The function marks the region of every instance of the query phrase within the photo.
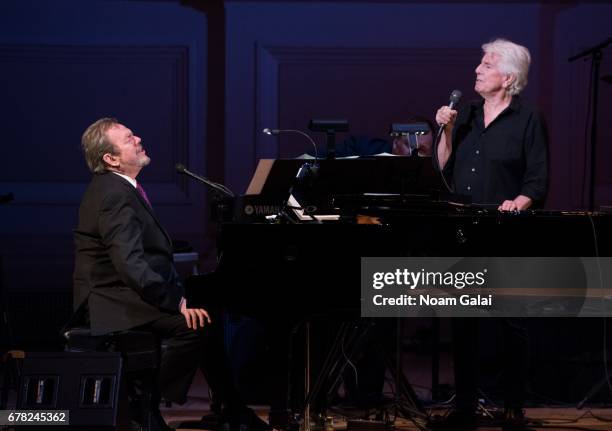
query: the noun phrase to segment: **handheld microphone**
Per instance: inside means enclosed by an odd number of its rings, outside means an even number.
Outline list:
[[[204,184],[208,186],[218,193],[231,197],[235,196],[233,192],[229,189],[223,185],[212,181],[198,175],[190,171],[181,163],[178,163],[174,166],[177,172],[191,177]]]
[[[459,90],[455,89],[451,94],[450,98],[449,107],[452,109],[458,104],[462,96],[462,92]]]
[[[459,90],[454,89],[450,95],[448,107],[453,110],[458,104],[462,96],[462,92]],[[446,127],[446,124],[439,124],[440,128],[438,132],[438,136],[440,135],[442,130]]]
[[[454,89],[456,90],[453,90],[450,96],[449,103],[448,107],[451,109],[455,108],[459,102],[462,96],[462,92],[459,90]],[[442,133],[446,126],[446,124],[440,124],[436,138],[436,142],[439,142]]]

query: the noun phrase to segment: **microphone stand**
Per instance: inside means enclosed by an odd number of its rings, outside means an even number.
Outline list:
[[[188,170],[183,167],[179,172],[189,176],[208,186],[221,197],[227,197],[234,198],[235,196],[233,192],[225,186],[207,179],[207,178],[200,176]]]
[[[235,198],[234,194],[230,189],[223,185],[210,180],[194,173],[185,168],[182,164],[177,164],[175,167],[177,172],[191,177],[209,187],[213,192],[213,197],[215,212],[214,219],[217,221],[221,221],[225,220],[224,214],[231,213],[233,206],[233,202]]]
[[[600,65],[603,57],[602,50],[612,43],[612,37],[595,46],[581,52],[569,58],[568,63],[591,55],[592,72],[590,77],[593,81],[592,90],[592,114],[590,144],[590,170],[588,206],[589,211],[594,211],[595,171],[597,139],[597,127],[598,91]],[[593,386],[576,406],[577,409],[582,409],[585,403],[607,384],[610,385],[608,367],[608,363],[604,364],[606,372],[602,379]]]
[[[568,59],[570,63],[583,57],[591,56],[592,66],[592,71],[591,78],[593,83],[592,88],[592,117],[590,143],[590,169],[589,184],[588,207],[589,211],[594,211],[594,202],[596,175],[597,128],[598,90],[600,67],[603,55],[601,50],[612,43],[612,37],[599,44],[573,56]]]

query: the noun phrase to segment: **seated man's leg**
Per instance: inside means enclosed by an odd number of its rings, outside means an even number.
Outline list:
[[[216,399],[226,407],[239,409],[242,405],[233,381],[222,338],[222,315],[210,313],[212,322],[194,330],[188,327],[184,316],[180,314],[168,314],[168,316],[145,325],[144,328],[157,334],[164,339],[167,349],[161,359],[159,383],[161,396],[168,400],[181,404],[185,402],[187,394],[196,370],[200,368]]]
[[[221,313],[217,313],[211,312],[211,323],[206,325],[201,331],[203,332],[202,341],[202,353],[198,365],[208,383],[216,401],[220,402],[225,409],[240,409],[244,406],[242,398],[239,395],[234,381],[229,359],[225,347],[223,335],[223,318]]]
[[[160,395],[167,400],[181,404],[186,401],[187,394],[201,359],[203,353],[204,335],[207,328],[191,329],[187,326],[184,316],[180,314],[168,314],[167,316],[149,323],[139,328],[153,332],[163,339],[167,348],[161,359],[159,374],[159,381]]]

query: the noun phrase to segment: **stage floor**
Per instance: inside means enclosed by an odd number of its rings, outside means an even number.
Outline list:
[[[529,427],[530,430],[598,430],[612,430],[612,406],[607,408],[587,406],[580,410],[569,406],[562,407],[542,407],[526,409],[526,415],[535,425]],[[198,373],[190,391],[188,402],[181,406],[162,407],[162,413],[167,422],[171,427],[185,431],[200,429],[180,425],[184,422],[196,421],[209,412],[208,388],[202,376]],[[331,414],[335,430],[345,430],[347,415],[355,419],[364,415],[362,411],[351,409],[341,410],[335,408]],[[394,421],[395,429],[409,431],[421,429],[410,420],[400,417]],[[263,420],[267,422],[268,406],[251,406]],[[425,408],[426,413],[432,415],[438,414],[443,415],[447,409],[439,407]],[[502,429],[498,426],[482,426],[477,429],[485,431]],[[414,384],[417,393],[424,391],[423,386]],[[321,431],[320,427],[311,426],[312,431]],[[448,371],[444,365],[441,374],[446,375]],[[414,380],[419,374],[412,375]],[[443,383],[446,378],[442,378]]]
[[[608,430],[612,430],[612,408],[586,408],[579,410],[572,408],[528,408],[525,413],[529,419],[540,423],[529,427],[530,430]],[[199,402],[189,402],[186,406],[167,408],[162,409],[163,415],[170,427],[185,431],[196,430],[202,428],[191,428],[186,425],[180,425],[184,422],[196,421],[208,412],[207,403]],[[421,429],[411,421],[403,418],[398,418],[394,423],[395,429],[409,431]],[[346,430],[346,419],[336,414],[332,414],[335,430]],[[255,411],[263,420],[267,420],[267,408],[254,406]],[[501,429],[500,427],[492,426],[482,426],[477,429],[484,431]],[[313,426],[311,430],[322,430]]]

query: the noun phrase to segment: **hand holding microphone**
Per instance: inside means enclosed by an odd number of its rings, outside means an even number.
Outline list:
[[[448,106],[443,106],[437,111],[435,119],[437,124],[444,128],[444,127],[448,127],[449,130],[452,130],[454,124],[457,117],[457,111],[453,109]]]
[[[440,128],[440,132],[437,134],[440,135],[441,130],[445,129],[446,125],[451,131],[457,116],[457,111],[454,109],[459,102],[462,96],[462,92],[458,90],[454,90],[451,94],[448,106],[444,106],[439,109],[436,114],[436,121]]]

